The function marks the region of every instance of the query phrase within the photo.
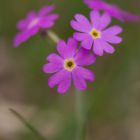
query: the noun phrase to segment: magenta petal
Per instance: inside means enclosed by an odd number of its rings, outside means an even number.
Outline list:
[[[115,50],[110,44],[106,43],[106,45],[104,45],[104,51],[108,53],[112,54],[116,51]]]
[[[126,21],[136,22],[140,20],[140,16],[133,14],[130,13],[125,11],[121,11],[123,12],[121,13]]]
[[[45,64],[43,67],[43,71],[46,73],[54,73],[58,71],[63,68],[63,65],[55,63],[47,63],[49,64]]]
[[[112,7],[111,6],[112,9],[112,13],[114,11],[115,14],[111,16],[113,16],[124,22],[125,21],[132,22],[136,22],[140,20],[140,16],[136,15],[121,9],[116,5],[111,5]]]
[[[120,27],[121,26],[115,25],[111,27],[110,27],[102,32],[103,37],[105,35],[112,35],[110,36],[115,35],[116,35],[122,32],[124,30]]]
[[[91,26],[90,22],[89,21],[86,17],[81,14],[77,14],[76,13],[75,18],[79,24],[82,24],[80,25],[84,27],[82,28],[84,28],[88,31],[90,31],[92,27]]]
[[[113,26],[109,28],[102,32],[102,39],[108,42],[113,44],[117,44],[121,42],[122,42],[122,38],[117,36],[116,35],[122,32],[122,28],[119,26]]]
[[[39,12],[39,16],[45,16],[49,13],[53,11],[55,7],[52,5],[50,6],[44,6]]]
[[[38,24],[41,28],[49,28],[53,26],[54,24],[55,23],[51,21],[46,18],[44,18],[40,20]]]
[[[17,47],[22,43],[28,40],[29,39],[29,35],[25,33],[19,33],[14,39],[14,47]]]
[[[65,58],[65,53],[67,45],[66,45],[65,41],[61,40],[60,40],[57,45],[57,50],[62,57]]]
[[[49,78],[48,83],[51,88],[52,88],[56,85],[58,84],[65,79],[68,74],[68,71],[64,69],[56,73],[52,76]]]
[[[33,20],[37,17],[37,14],[33,11],[32,11],[28,13],[27,18],[27,19],[29,22]]]
[[[103,49],[101,45],[101,43],[99,39],[95,40],[94,41],[93,51],[96,55],[101,56],[103,55]]]
[[[35,35],[39,32],[39,27],[38,26],[34,27],[31,29],[25,32],[27,32],[26,35],[27,33],[29,37],[31,37]]]
[[[93,64],[96,60],[96,58],[94,54],[89,51],[85,49],[81,48],[78,52],[75,57],[75,62],[76,60],[77,65],[82,66],[87,66]]]
[[[90,14],[90,18],[92,23],[93,28],[99,29],[99,25],[100,19],[101,18],[100,15],[99,11],[94,10],[94,12],[93,10]]]
[[[81,46],[86,49],[89,50],[90,50],[93,44],[94,40],[90,37],[89,38],[82,41]]]
[[[71,38],[70,38],[68,39],[67,48],[65,53],[65,57],[70,58],[74,56],[76,52],[78,45],[78,43],[75,39]]]
[[[114,44],[118,44],[122,42],[122,38],[117,36],[113,36],[107,35],[103,37],[104,40],[110,43]]]
[[[66,93],[69,89],[71,85],[71,73],[70,72],[66,72],[68,73],[66,74],[64,79],[58,84],[58,90],[57,91],[62,94]]]
[[[92,82],[95,80],[95,74],[91,71],[85,68],[81,67],[77,67],[77,70],[80,75],[86,80],[88,80]]]
[[[105,41],[100,39],[101,45],[105,52],[110,53],[108,54],[112,54],[116,51],[115,50],[110,44]]]
[[[104,0],[84,0],[84,1],[88,6],[90,9],[95,10],[103,10],[105,11],[110,8],[109,7],[105,2],[102,1]]]
[[[46,18],[51,21],[54,21],[58,19],[59,17],[59,15],[57,14],[51,14],[46,17]]]
[[[76,20],[72,20],[71,23],[72,28],[78,31],[83,32],[91,32],[89,31],[93,28],[92,27],[89,21],[86,17],[81,14],[76,14],[75,17]]]
[[[101,18],[100,21],[100,28],[99,26],[100,30],[101,30],[107,27],[111,22],[111,18],[109,14],[108,13],[104,13]]]
[[[80,41],[84,40],[89,38],[89,34],[85,33],[81,33],[78,32],[74,33],[73,37],[77,40]]]
[[[28,24],[26,20],[22,20],[17,23],[17,28],[20,30],[25,30],[27,28]]]
[[[79,72],[77,68],[76,68],[72,71],[72,75],[74,82],[75,87],[80,90],[85,90],[87,87],[87,85],[84,79],[80,73]]]
[[[87,30],[87,27],[83,26],[82,23],[78,23],[77,21],[73,20],[72,19],[71,23],[70,23],[72,28],[78,31],[83,32],[89,32],[91,30]]]
[[[54,63],[60,64],[64,62],[63,61],[62,57],[61,57],[58,55],[54,53],[50,54],[47,58],[48,61]]]
[[[73,57],[73,56],[76,52],[78,46],[78,42],[74,39],[73,38],[69,38],[68,41],[67,45],[62,39],[58,44],[57,49],[60,55],[64,58],[69,58]]]

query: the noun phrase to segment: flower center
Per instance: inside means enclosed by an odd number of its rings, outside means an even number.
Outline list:
[[[69,71],[71,71],[75,68],[76,64],[74,60],[72,59],[66,59],[64,63],[65,70],[66,69]]]
[[[29,23],[28,28],[31,28],[38,24],[39,20],[39,18],[37,18],[33,20]]]
[[[90,31],[90,35],[91,35],[93,39],[97,39],[101,37],[101,32],[95,29],[93,29]]]

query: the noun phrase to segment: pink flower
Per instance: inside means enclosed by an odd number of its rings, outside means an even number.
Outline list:
[[[101,16],[99,12],[100,11],[92,11],[90,14],[90,21],[84,16],[81,14],[76,14],[75,16],[75,20],[72,20],[71,23],[72,28],[76,30],[78,32],[74,33],[74,38],[79,41],[81,42],[81,46],[86,49],[89,50],[93,47],[93,52],[97,55],[102,56],[104,52],[112,54],[116,50],[109,44],[117,44],[121,42],[122,40],[122,38],[118,36],[117,35],[122,32],[122,28],[121,27],[117,25],[107,28],[107,27],[111,22],[111,18],[109,14],[105,13]]]
[[[19,30],[19,32],[14,39],[14,46],[17,47],[22,43],[25,42],[31,37],[37,34],[39,31],[44,30],[51,28],[54,24],[56,19],[58,19],[58,14],[54,14],[50,13],[54,10],[54,6],[47,6],[43,7],[38,13],[36,13],[33,11],[29,13],[28,14],[26,18],[27,19],[24,19],[18,22],[17,27]]]
[[[102,1],[104,0],[84,0],[85,4],[87,4],[88,7],[93,10],[102,10],[108,13],[112,16],[116,18],[121,21],[126,21],[135,22],[139,20],[140,20],[140,17],[136,15],[130,13],[119,8],[117,5],[113,4],[107,4],[109,3]]]
[[[54,73],[54,75],[49,78],[48,83],[51,88],[52,88],[57,85],[58,85],[58,92],[61,93],[66,93],[68,90],[70,88],[72,79],[73,79],[75,87],[80,90],[85,90],[87,87],[86,80],[93,81],[95,77],[93,72],[83,67],[83,66],[87,66],[92,64],[94,63],[96,59],[94,55],[87,50],[83,49],[84,48],[78,49],[78,43],[74,39],[70,38],[67,44],[62,40],[58,43],[57,50],[59,54],[59,55],[55,53],[51,54],[47,57],[48,63],[44,65],[43,70],[46,73]]]

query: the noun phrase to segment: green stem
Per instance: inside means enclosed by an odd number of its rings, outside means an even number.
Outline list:
[[[47,31],[47,35],[48,35],[50,39],[56,43],[58,43],[60,39],[57,35],[57,34],[52,31],[52,30],[48,30],[50,31]]]
[[[85,115],[85,109],[84,100],[83,93],[79,91],[76,91],[75,94],[75,105],[76,111],[75,109],[76,113],[76,121],[77,125],[76,129],[77,127],[76,134],[76,140],[85,140],[86,134],[86,128],[85,117],[86,113]]]
[[[44,138],[36,128],[35,128],[28,122],[17,112],[13,109],[9,109],[13,115],[15,115],[27,128],[36,136],[38,140],[46,140],[46,138]]]

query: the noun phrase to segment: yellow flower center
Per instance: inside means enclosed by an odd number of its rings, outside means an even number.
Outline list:
[[[90,31],[90,35],[91,35],[93,39],[97,39],[101,37],[101,32],[95,29],[93,29]]]
[[[67,59],[64,61],[64,65],[65,69],[68,69],[66,70],[71,71],[75,68],[76,64],[74,60],[72,59]]]

